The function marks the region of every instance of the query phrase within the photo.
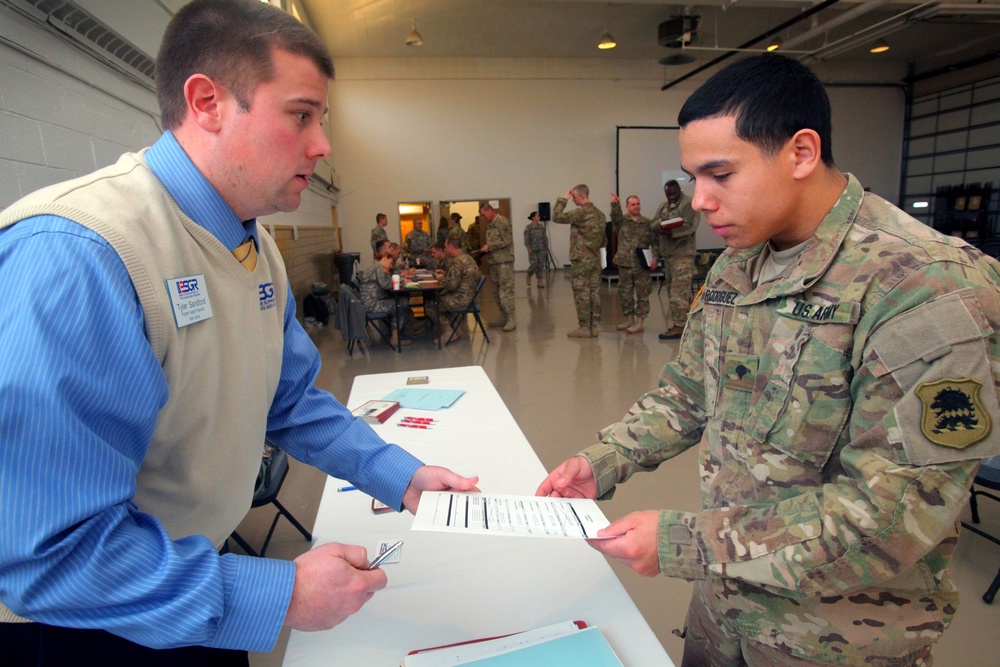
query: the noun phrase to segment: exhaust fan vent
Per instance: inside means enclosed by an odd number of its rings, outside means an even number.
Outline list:
[[[150,89],[154,78],[154,60],[98,19],[74,3],[66,0],[0,0],[36,21],[51,26],[117,69],[131,76]]]

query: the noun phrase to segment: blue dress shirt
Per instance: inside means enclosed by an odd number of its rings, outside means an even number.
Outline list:
[[[278,636],[291,595],[296,566],[290,562],[233,555],[219,556],[207,538],[195,535],[172,542],[156,518],[138,511],[134,503],[135,477],[170,389],[144,334],[143,313],[124,264],[104,238],[78,224],[56,216],[36,216],[0,231],[0,503],[5,515],[0,537],[0,598],[14,612],[38,622],[78,628],[101,628],[141,644],[160,648],[194,644],[269,652]],[[394,507],[402,508],[402,495],[420,462],[398,447],[384,443],[365,422],[356,419],[328,393],[313,386],[321,364],[318,351],[295,318],[295,302],[290,292],[284,319],[284,347],[280,381],[268,415],[268,436],[294,457],[343,479]],[[197,169],[169,131],[146,154],[147,163],[184,212],[232,250],[257,229],[255,219],[243,224]]]

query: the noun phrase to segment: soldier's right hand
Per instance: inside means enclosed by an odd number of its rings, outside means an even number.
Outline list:
[[[327,630],[337,625],[356,612],[379,590],[387,585],[387,577],[381,569],[367,570],[368,562],[366,549],[360,546],[329,543],[312,549],[295,559],[296,572],[291,600],[285,618],[285,625],[303,631]]]
[[[611,204],[620,203],[620,199],[617,193],[612,192],[611,195]]]
[[[596,482],[589,462],[584,456],[576,456],[562,463],[545,478],[536,491],[536,496],[545,496],[575,498],[596,498]]]

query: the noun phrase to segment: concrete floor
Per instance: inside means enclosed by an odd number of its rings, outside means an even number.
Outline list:
[[[667,292],[653,293],[650,318],[642,335],[627,335],[614,330],[621,318],[616,285],[601,284],[603,322],[597,339],[568,339],[564,334],[576,325],[568,271],[550,272],[547,289],[527,288],[523,272],[515,274],[517,330],[507,333],[489,329],[489,345],[478,330],[470,342],[468,337],[440,351],[426,342],[414,342],[398,354],[381,344],[349,355],[337,329],[314,330],[313,337],[322,354],[324,366],[317,384],[346,403],[355,375],[471,365],[482,365],[547,470],[594,441],[596,430],[621,418],[637,397],[655,385],[661,366],[676,355],[677,341],[659,341],[656,334],[666,327],[663,312]],[[964,596],[954,622],[935,650],[936,665],[993,666],[1000,660],[1000,600],[989,606],[980,599],[1000,566],[1000,547],[966,530],[962,536],[950,570]],[[637,476],[619,488],[615,498],[602,505],[611,520],[635,510],[665,508],[694,511],[699,508],[696,456],[693,450],[667,463],[655,473]],[[673,660],[679,664],[683,643],[670,630],[682,627],[691,587],[686,582],[660,577],[647,580],[612,562],[614,570]],[[323,473],[295,461],[279,498],[306,527],[312,527],[325,479]],[[293,559],[309,546],[285,520],[281,520],[267,556]],[[266,507],[251,511],[239,530],[254,546],[260,544],[273,515]],[[286,629],[271,654],[251,654],[252,667],[280,666],[288,633]],[[980,503],[984,527],[1000,536],[1000,504],[987,499]],[[488,320],[496,313],[487,282],[479,299]],[[363,666],[363,655],[353,665]]]

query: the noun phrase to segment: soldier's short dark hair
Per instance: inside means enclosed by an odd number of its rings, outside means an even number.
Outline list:
[[[678,181],[674,179],[669,179],[671,180],[666,181],[664,185],[664,188],[678,188],[680,187]]]
[[[452,247],[461,249],[462,245],[461,241],[459,238],[451,236],[446,239],[445,244]]]
[[[275,48],[310,59],[327,78],[334,78],[334,68],[329,52],[317,35],[289,14],[274,6],[255,0],[194,0],[181,8],[170,22],[165,32],[155,64],[156,93],[160,106],[163,126],[167,129],[177,129],[182,123],[188,110],[184,92],[185,83],[193,74],[204,74],[231,91],[244,111],[250,110],[250,102],[258,85],[274,79],[275,73],[272,52]]]
[[[378,213],[376,216],[376,222],[377,222],[384,218],[387,218],[386,214],[382,213]]]
[[[576,193],[585,197],[589,197],[589,187],[584,184],[580,184],[572,188]]]
[[[377,243],[376,248],[376,252],[382,252],[387,251],[388,247],[391,247],[392,242],[388,238]]]
[[[538,213],[537,211],[532,211],[529,215],[527,219],[529,220],[533,220],[534,218]]]
[[[434,242],[429,246],[428,250],[431,251],[442,251],[442,253],[444,249],[442,244],[438,242]]]
[[[633,194],[628,196],[625,201],[626,205],[627,206],[630,200],[633,199],[639,200],[638,196]]]
[[[488,210],[494,210],[493,206],[489,203],[483,203],[479,208],[480,212]]]
[[[796,60],[777,54],[765,54],[750,57],[732,64],[715,74],[691,95],[683,105],[678,118],[681,129],[693,121],[726,116],[734,116],[736,133],[739,138],[756,146],[766,155],[773,155],[800,130],[811,129],[818,133],[821,143],[821,158],[828,167],[833,167],[831,109],[829,99],[822,83],[810,69]]]

